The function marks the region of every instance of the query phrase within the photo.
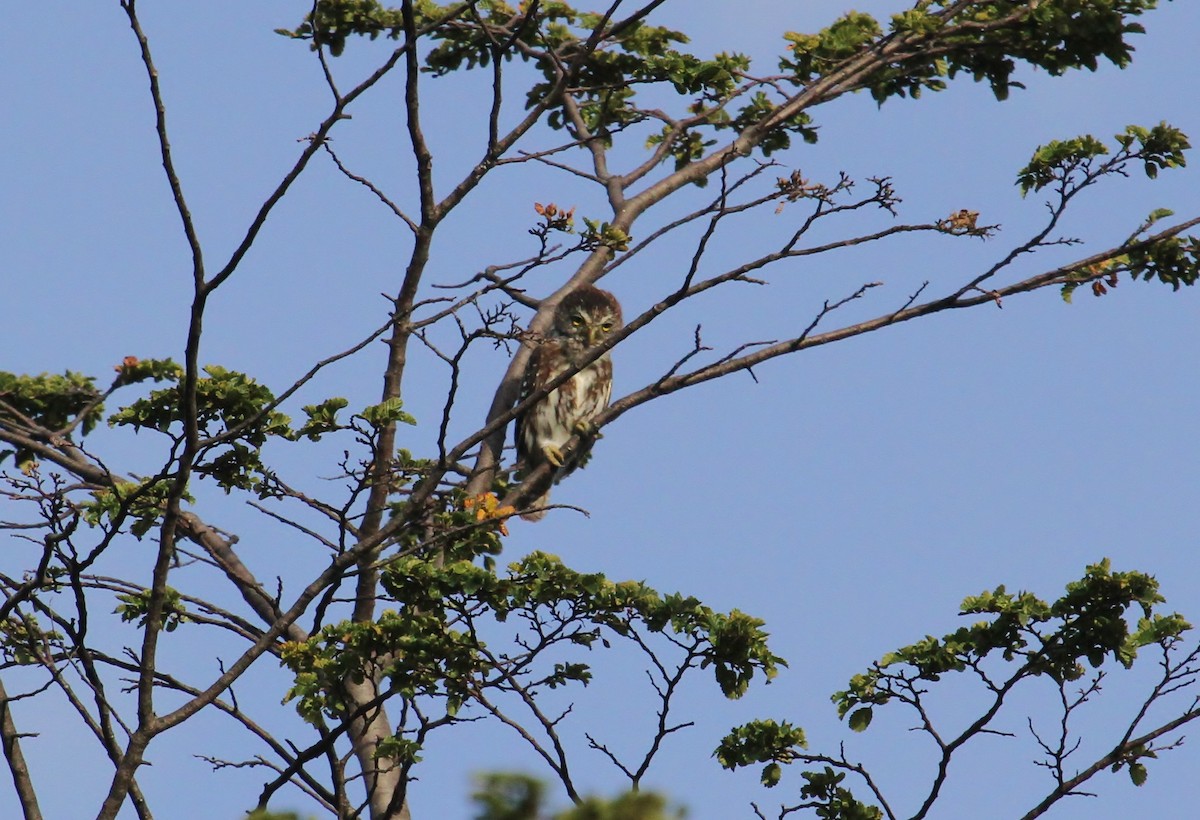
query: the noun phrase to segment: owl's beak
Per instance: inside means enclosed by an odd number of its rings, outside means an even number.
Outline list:
[[[588,328],[588,342],[590,347],[595,346],[603,340],[604,334],[602,330],[599,326],[592,326]]]

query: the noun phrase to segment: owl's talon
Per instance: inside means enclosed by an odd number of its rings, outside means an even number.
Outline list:
[[[564,463],[564,456],[560,448],[554,445],[546,445],[542,447],[542,451],[545,461],[549,463],[556,468],[561,468]]]
[[[598,431],[595,425],[588,420],[578,420],[573,427],[574,432],[584,437],[599,437]]]

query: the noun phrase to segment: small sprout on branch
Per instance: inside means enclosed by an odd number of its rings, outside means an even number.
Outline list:
[[[392,398],[380,403],[368,406],[362,410],[359,416],[374,428],[381,428],[395,422],[399,422],[410,425],[416,425],[417,421],[413,416],[402,409],[404,403],[398,398]]]
[[[504,536],[510,535],[505,520],[516,514],[516,508],[511,505],[501,505],[497,494],[492,491],[464,499],[464,509],[474,512],[476,520],[480,522],[491,520],[498,520],[497,529]]]
[[[345,428],[337,422],[336,415],[338,411],[347,407],[349,403],[347,399],[339,397],[333,397],[317,405],[306,405],[301,408],[309,420],[297,430],[297,435],[302,435],[313,441],[317,441],[325,434]]]
[[[121,594],[117,596],[119,603],[114,610],[124,623],[137,620],[140,626],[146,626],[150,611],[152,591],[147,589],[137,593]],[[163,589],[163,597],[161,614],[163,630],[173,632],[180,624],[190,620],[182,604],[180,593],[169,587]]]
[[[978,222],[979,212],[965,209],[961,209],[936,223],[939,230],[954,235],[986,236],[994,229],[989,226],[979,227]]]
[[[787,202],[795,202],[801,199],[815,199],[827,202],[830,196],[830,190],[825,184],[807,181],[799,170],[795,170],[787,177],[778,178],[776,184],[780,196]],[[785,203],[781,203],[776,209],[776,213],[780,213],[783,209]]]
[[[566,233],[574,233],[574,218],[575,208],[561,209],[554,203],[545,204],[535,202],[534,207],[535,212],[546,220],[537,228],[530,231],[535,234],[543,234],[549,231],[558,231]]]
[[[623,252],[628,250],[631,237],[623,230],[603,221],[590,219],[585,217],[584,221],[586,228],[582,236],[585,249],[592,249],[605,246],[614,252]]]

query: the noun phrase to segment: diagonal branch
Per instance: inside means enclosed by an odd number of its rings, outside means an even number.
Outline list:
[[[1108,754],[1098,759],[1090,766],[1072,778],[1063,782],[1049,794],[1036,806],[1023,816],[1020,820],[1032,820],[1043,815],[1061,798],[1070,794],[1096,774],[1124,760],[1134,751],[1200,717],[1200,709],[1193,708],[1178,717],[1139,737],[1130,739],[1120,744]]]

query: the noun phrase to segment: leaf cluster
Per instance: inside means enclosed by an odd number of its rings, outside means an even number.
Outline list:
[[[274,409],[279,401],[270,389],[246,374],[210,364],[203,369],[205,376],[196,380],[195,389],[195,421],[198,433],[203,439],[203,451],[192,468],[197,475],[213,479],[226,493],[235,489],[256,490],[262,495],[272,492],[264,479],[271,475],[261,460],[261,450],[269,439],[296,441],[303,437],[315,441],[330,433],[349,428],[338,420],[337,413],[349,404],[345,398],[335,397],[302,408],[307,420],[297,429],[292,429],[290,417]],[[128,426],[136,430],[149,429],[168,435],[180,436],[187,417],[183,384],[177,384],[151,393],[114,412],[108,420],[111,427]],[[402,410],[401,401],[394,399],[364,409],[358,417],[377,429],[396,421],[415,424],[415,419]],[[139,380],[149,373],[155,378],[177,381],[183,373],[169,359],[167,363],[143,362],[125,378]]]
[[[585,229],[582,235],[584,247],[590,249],[600,247],[607,247],[615,253],[627,251],[631,240],[630,236],[621,229],[605,221],[583,218]]]
[[[19,424],[27,420],[49,430],[61,430],[73,423],[80,414],[84,414],[80,423],[81,431],[85,434],[93,429],[102,416],[101,392],[95,387],[94,378],[70,371],[59,374],[21,375],[0,371],[0,420],[10,420]],[[0,450],[0,463],[11,454],[18,467],[24,469],[35,460],[32,452],[25,447],[11,450]]]
[[[839,714],[856,733],[868,729],[875,709],[896,700],[914,707],[921,714],[926,731],[933,733],[923,702],[929,686],[948,674],[974,671],[994,695],[993,715],[1011,688],[1025,678],[1047,677],[1061,685],[1082,678],[1087,666],[1098,668],[1110,659],[1129,669],[1143,647],[1156,646],[1169,651],[1192,626],[1177,613],[1164,614],[1155,610],[1163,601],[1156,579],[1141,572],[1113,572],[1107,559],[1088,567],[1083,577],[1068,584],[1062,597],[1048,603],[1027,592],[1009,593],[1003,586],[964,599],[961,614],[988,617],[939,638],[931,636],[887,654],[866,672],[853,676],[847,689],[831,696]],[[802,772],[801,798],[807,801],[784,812],[812,809],[818,817],[842,820],[879,820],[881,809],[858,801],[842,783],[851,771],[865,778],[878,798],[883,799],[863,768],[846,760],[808,753],[804,730],[785,722],[758,720],[733,728],[713,753],[725,769],[762,764],[761,782],[770,788],[780,781],[783,766],[798,761],[827,764],[820,770]],[[1140,785],[1147,778],[1143,759],[1155,757],[1153,747],[1131,745],[1112,766],[1114,771],[1127,766],[1133,783]],[[949,753],[971,734],[982,731],[988,718],[981,719],[957,740],[947,741],[934,734],[947,762]],[[1184,671],[1181,677],[1190,678],[1195,672]]]
[[[402,10],[385,8],[376,0],[319,0],[297,28],[293,30],[283,28],[275,29],[276,33],[294,39],[311,41],[310,47],[314,50],[326,46],[334,57],[343,53],[348,37],[354,35],[365,36],[373,40],[383,35],[393,40],[399,39],[404,29]],[[413,3],[415,17],[419,26],[427,23],[431,16],[441,10],[439,4],[422,0]]]
[[[892,97],[918,97],[923,90],[940,91],[960,72],[989,85],[997,99],[1005,99],[1013,87],[1023,87],[1012,77],[1021,61],[1057,76],[1077,67],[1097,70],[1101,57],[1121,68],[1130,62],[1133,49],[1126,36],[1144,32],[1142,25],[1128,20],[1156,7],[1158,0],[1044,0],[1034,3],[1017,0],[959,3],[919,0],[913,8],[892,16],[888,32],[869,14],[852,11],[816,34],[787,33],[790,54],[779,63],[796,84],[805,85],[837,73],[847,61],[865,51],[896,43],[898,56],[859,81],[879,104]]]
[[[577,805],[554,815],[554,820],[681,820],[687,815],[683,808],[668,810],[667,799],[659,793],[642,791],[631,791],[614,798],[606,798],[595,796],[587,796]]]
[[[1111,160],[1098,165],[1096,160],[1109,154],[1109,148],[1093,135],[1084,135],[1065,140],[1055,140],[1037,148],[1030,162],[1018,173],[1017,184],[1023,196],[1032,191],[1039,191],[1053,183],[1062,190],[1076,189],[1101,175],[1125,174],[1128,165],[1140,163],[1147,178],[1155,179],[1161,169],[1186,166],[1185,152],[1191,147],[1185,133],[1164,122],[1150,128],[1132,125],[1113,137],[1120,148]]]
[[[55,630],[44,630],[34,616],[26,614],[19,616],[11,616],[0,622],[0,651],[7,660],[18,665],[30,665],[43,663],[52,650],[63,647],[63,635]]]
[[[1138,744],[1128,749],[1119,759],[1111,765],[1110,770],[1115,773],[1126,767],[1133,786],[1142,787],[1148,779],[1148,770],[1145,764],[1140,762],[1143,759],[1155,759],[1159,756],[1153,749],[1144,744]]]
[[[1113,572],[1107,559],[1088,567],[1084,577],[1067,585],[1066,594],[1050,604],[1027,592],[1010,593],[1002,586],[965,599],[960,610],[965,615],[986,615],[991,617],[938,638],[930,636],[886,655],[866,672],[852,677],[848,688],[831,696],[841,717],[851,714],[850,727],[860,731],[868,727],[873,709],[891,701],[916,681],[937,682],[942,675],[978,668],[983,660],[996,656],[1017,666],[1007,677],[1011,684],[1023,678],[1045,676],[1057,682],[1074,681],[1085,675],[1085,663],[1097,669],[1109,658],[1129,669],[1141,647],[1154,644],[1165,645],[1192,627],[1178,614],[1157,614],[1153,607],[1162,601],[1155,578],[1139,572]],[[1129,622],[1131,608],[1142,613],[1134,625]]]
[[[506,521],[516,512],[514,507],[500,505],[497,493],[491,492],[471,496],[460,486],[454,486],[440,499],[441,507],[435,511],[421,511],[425,520],[423,528],[406,528],[395,540],[402,555],[429,557],[436,547],[444,561],[469,563],[478,557],[485,557],[485,564],[489,570],[494,566],[491,557],[502,551],[501,537],[508,534]],[[416,459],[406,449],[397,453],[389,481],[390,489],[401,490],[427,471],[434,462],[424,459]],[[390,505],[394,519],[413,515],[408,501],[397,501]],[[427,537],[433,533],[437,534],[436,540]]]
[[[807,771],[802,773],[802,777],[806,782],[801,788],[801,797],[809,802],[806,807],[813,808],[816,816],[822,820],[881,820],[883,813],[878,807],[868,805],[856,799],[851,791],[842,785],[846,776],[846,772],[835,772],[833,768],[826,766],[820,771]]]
[[[139,383],[149,380],[158,382],[165,381],[178,381],[184,374],[183,368],[171,359],[154,359],[142,360],[132,356],[126,356],[120,365],[114,368],[118,375],[114,386],[120,386]]]
[[[648,148],[664,145],[678,170],[700,158],[715,141],[702,135],[702,129],[742,131],[770,120],[755,146],[766,155],[788,148],[794,135],[815,143],[818,133],[805,110],[782,114],[768,92],[780,90],[778,83],[749,76],[750,61],[745,55],[723,52],[705,59],[682,48],[689,41],[684,33],[636,19],[616,24],[606,16],[553,1],[522,4],[518,9],[498,0],[482,0],[468,4],[415,3],[414,22],[435,45],[423,54],[424,69],[439,76],[519,58],[534,65],[543,77],[528,89],[525,108],[546,107],[548,126],[610,145],[612,133],[654,117],[666,124],[647,138]],[[940,91],[960,72],[987,83],[1000,100],[1021,84],[1012,78],[1020,62],[1058,74],[1074,68],[1096,69],[1102,58],[1122,68],[1132,59],[1128,36],[1144,31],[1133,19],[1156,6],[1157,0],[999,0],[959,3],[919,0],[913,8],[892,16],[888,30],[869,14],[852,10],[815,34],[786,32],[787,51],[779,62],[784,82],[801,87],[837,77],[840,90],[867,89],[880,104],[890,97],[919,96],[922,90]],[[328,45],[335,55],[342,53],[348,35],[400,37],[404,16],[374,0],[322,0],[295,31],[280,29],[281,34]],[[688,117],[676,119],[638,101],[644,89],[661,89],[687,99]],[[887,48],[889,57],[866,69],[848,70],[857,56]],[[571,104],[566,106],[561,95],[565,77]]]
[[[146,589],[136,593],[121,594],[117,596],[119,603],[113,612],[119,615],[122,622],[138,621],[140,626],[146,626],[150,611],[152,590]],[[163,591],[162,616],[162,629],[171,633],[181,624],[189,620],[179,592],[167,586]]]
[[[771,679],[783,661],[769,652],[761,622],[742,613],[719,614],[690,597],[660,594],[638,581],[612,582],[599,573],[581,573],[567,568],[557,557],[537,552],[509,565],[504,575],[466,559],[441,562],[410,555],[391,560],[382,571],[383,589],[401,606],[365,623],[344,622],[328,625],[306,642],[284,644],[280,659],[296,676],[288,696],[307,720],[346,714],[343,681],[379,676],[387,680],[392,690],[410,699],[423,696],[440,699],[449,717],[489,689],[510,690],[520,676],[524,692],[591,681],[591,665],[569,659],[555,660],[535,674],[533,664],[555,645],[588,649],[611,646],[604,633],[625,638],[641,632],[674,636],[676,645],[688,647],[690,662],[701,667],[713,666],[717,683],[728,698],[741,697],[756,674]],[[532,635],[519,640],[524,649],[519,655],[493,655],[475,629],[482,619],[503,623],[516,616],[532,628]],[[419,748],[408,738],[393,750],[413,763]]]
[[[473,641],[460,630],[447,629],[443,613],[425,613],[408,606],[403,611],[387,610],[373,621],[361,622],[344,621],[326,626],[306,641],[284,643],[280,650],[281,662],[294,673],[295,679],[284,700],[297,699],[297,711],[309,722],[318,722],[322,715],[341,717],[348,713],[344,681],[360,682],[381,672],[397,692],[411,698],[421,695],[445,697],[451,715],[469,697],[473,678],[479,666],[478,651]],[[390,747],[386,754],[409,762],[417,760],[417,748],[407,745]]]
[[[744,766],[766,763],[760,774],[760,782],[769,789],[779,784],[782,774],[782,766],[803,758],[802,750],[808,748],[803,730],[785,721],[757,720],[734,728],[721,742],[714,754],[724,768],[731,770]],[[798,808],[811,808],[821,820],[880,820],[882,813],[879,808],[858,801],[850,790],[842,785],[847,774],[826,766],[821,770],[801,772],[805,783],[801,788],[801,797],[807,802]]]
[[[1156,209],[1148,217],[1145,223],[1128,241],[1129,251],[1112,257],[1100,263],[1086,265],[1069,272],[1061,289],[1063,301],[1070,303],[1074,293],[1083,283],[1090,282],[1094,296],[1103,296],[1118,285],[1120,274],[1128,273],[1131,279],[1149,281],[1156,279],[1178,291],[1182,286],[1193,286],[1200,277],[1200,239],[1191,235],[1173,235],[1145,240],[1138,239],[1146,229],[1162,218],[1173,214],[1169,209]]]
[[[465,7],[461,4],[417,3],[413,11],[416,26],[429,25],[428,38],[435,45],[423,55],[424,69],[437,77],[519,58],[534,65],[543,78],[529,87],[525,102],[527,110],[551,102],[565,72],[570,74],[571,97],[584,132],[575,137],[594,137],[609,145],[612,133],[649,117],[639,105],[639,95],[644,89],[661,88],[688,99],[694,125],[740,129],[772,113],[775,107],[764,93],[751,94],[737,111],[730,113],[728,106],[739,94],[751,61],[743,54],[722,52],[706,59],[680,48],[689,41],[684,33],[640,20],[615,27],[600,13],[582,11],[562,2],[526,3],[517,11],[507,3],[482,0]],[[403,24],[401,12],[371,0],[325,0],[294,30],[278,29],[279,34],[327,45],[335,56],[342,53],[348,35],[399,37]],[[649,147],[670,139],[669,154],[680,168],[699,157],[712,142],[689,130],[675,132],[670,126],[648,138]],[[783,120],[762,146],[766,154],[789,146],[791,133],[800,133],[807,142],[815,141],[816,133],[807,114],[799,113]],[[551,128],[577,130],[575,120],[559,105],[548,106],[547,122]]]
[[[470,798],[478,806],[473,820],[525,820],[537,817],[545,797],[546,788],[543,782],[537,778],[519,773],[495,772],[476,776],[476,786]]]
[[[172,359],[141,360],[129,355],[115,369],[117,375],[108,391],[103,393],[95,385],[95,378],[71,371],[61,374],[19,375],[0,371],[0,421],[10,421],[21,427],[31,423],[51,432],[67,431],[78,427],[82,435],[90,433],[103,416],[103,398],[119,387],[148,380],[160,381],[177,379],[183,371]],[[17,466],[25,471],[34,461],[33,453],[27,448],[19,447],[13,450],[0,450],[0,464],[7,456],[14,455]]]
[[[36,376],[20,375],[0,371],[0,400],[8,407],[47,429],[56,430],[66,427],[81,413],[102,396],[93,377],[67,370],[63,375],[42,373]],[[94,406],[82,422],[83,431],[87,432],[94,428],[102,413],[101,406]],[[5,409],[6,415],[12,411]]]
[[[194,466],[196,474],[213,478],[227,492],[233,489],[250,489],[259,484],[265,470],[258,453],[269,438],[275,436],[294,441],[299,434],[291,429],[289,417],[273,409],[276,399],[272,391],[246,374],[214,365],[204,367],[205,377],[197,379],[195,387],[195,421],[198,433],[206,439],[217,439]],[[149,429],[168,435],[181,430],[187,417],[183,385],[177,385],[154,391],[115,412],[108,420],[111,427],[128,426],[136,430]],[[173,380],[180,374],[169,375]]]
[[[1052,186],[1063,201],[1105,175],[1127,175],[1131,166],[1139,166],[1148,179],[1156,179],[1161,169],[1180,168],[1186,166],[1186,151],[1191,147],[1187,136],[1177,128],[1163,122],[1151,128],[1131,125],[1114,137],[1118,147],[1110,159],[1100,161],[1110,153],[1108,146],[1090,134],[1064,140],[1056,140],[1039,147],[1027,165],[1018,173],[1017,183],[1023,195]],[[1195,237],[1172,235],[1148,242],[1140,237],[1160,219],[1173,215],[1168,208],[1155,209],[1127,241],[1129,252],[1115,256],[1102,263],[1085,266],[1069,273],[1062,288],[1062,298],[1070,303],[1073,292],[1082,284],[1091,281],[1093,294],[1100,297],[1118,284],[1120,274],[1127,271],[1132,279],[1157,280],[1174,288],[1194,285],[1200,275],[1200,244]]]
[[[790,763],[795,759],[798,749],[808,748],[804,730],[785,721],[757,720],[737,727],[724,737],[714,753],[721,766],[730,770],[749,765],[767,762],[759,778],[764,786],[772,787],[778,784],[782,772],[780,763]]]
[[[590,647],[601,638],[601,628],[626,637],[639,627],[658,634],[669,632],[698,642],[697,657],[701,668],[712,666],[717,683],[728,698],[741,697],[757,673],[773,679],[783,661],[769,651],[762,621],[735,610],[727,614],[717,613],[694,598],[676,593],[663,595],[639,581],[613,582],[600,573],[581,573],[565,566],[557,557],[537,551],[509,565],[506,577],[462,559],[439,568],[432,562],[412,557],[398,559],[385,570],[383,584],[393,598],[418,607],[453,606],[462,612],[481,604],[501,623],[515,612],[542,618],[561,608],[575,628],[568,633],[571,642]]]
[[[377,429],[385,428],[396,422],[412,425],[417,423],[415,418],[403,410],[403,401],[398,398],[390,398],[380,403],[366,407],[358,416]],[[341,399],[331,399],[318,407],[322,414],[332,409],[334,413],[338,408],[346,406],[347,402]],[[310,423],[315,417],[310,412]],[[309,408],[305,407],[307,413]]]
[[[117,482],[111,487],[95,491],[90,500],[80,505],[84,521],[92,526],[104,528],[108,532],[118,532],[128,520],[131,533],[140,540],[160,521],[173,487],[173,482],[167,479],[146,479],[140,482]],[[185,493],[183,499],[191,502],[191,496]]]
[[[263,809],[257,809],[252,811],[246,816],[246,820],[305,820],[296,812],[287,811],[283,812],[276,812]]]
[[[264,413],[264,409],[275,401],[274,393],[250,376],[214,364],[202,368],[208,377],[198,379],[196,386],[196,419],[200,434],[206,437],[216,436],[236,427],[241,431],[240,438],[260,447],[270,435],[278,435],[289,429],[287,417],[277,413]],[[168,434],[173,425],[182,425],[185,415],[181,386],[154,391],[148,396],[120,409],[109,418],[110,426],[129,426],[137,430],[145,428]]]
[[[1148,281],[1155,279],[1177,290],[1182,286],[1193,286],[1200,277],[1200,238],[1188,235],[1171,237],[1132,249],[1127,255],[1127,265],[1132,278]]]
[[[305,405],[302,409],[308,419],[296,432],[297,436],[303,436],[312,441],[318,441],[324,435],[346,428],[337,420],[337,413],[348,405],[348,400],[340,397],[334,397],[315,405]]]

